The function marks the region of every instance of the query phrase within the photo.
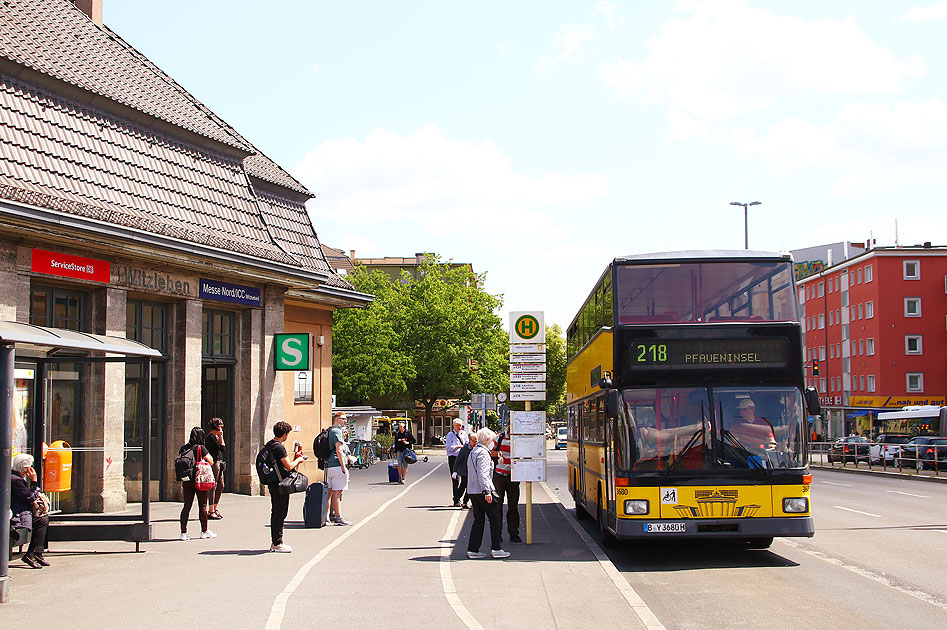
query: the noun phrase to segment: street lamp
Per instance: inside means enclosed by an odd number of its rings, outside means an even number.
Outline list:
[[[736,206],[740,206],[744,207],[745,215],[745,249],[748,249],[748,206],[760,205],[762,203],[758,201],[755,201],[747,203],[735,202],[731,202],[730,205]]]

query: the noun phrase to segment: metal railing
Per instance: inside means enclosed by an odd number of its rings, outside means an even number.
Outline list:
[[[947,473],[947,448],[943,445],[912,445],[905,450],[903,444],[895,444],[874,442],[841,444],[833,442],[810,442],[809,464],[817,466],[839,468],[875,470],[902,472],[914,474],[939,476],[941,472]]]

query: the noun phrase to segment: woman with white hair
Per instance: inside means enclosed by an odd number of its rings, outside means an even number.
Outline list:
[[[477,445],[471,451],[467,460],[468,479],[467,494],[472,504],[474,519],[468,544],[467,557],[471,559],[485,558],[486,554],[479,551],[483,536],[485,519],[489,517],[491,538],[491,557],[496,558],[507,558],[510,554],[501,548],[501,518],[493,481],[493,471],[494,467],[490,454],[497,437],[496,433],[486,427],[477,432]]]
[[[33,467],[34,459],[31,455],[21,453],[14,456],[12,462],[11,487],[11,510],[13,514],[12,525],[31,530],[31,539],[26,552],[21,559],[32,568],[38,569],[50,565],[43,556],[49,519],[47,514],[34,516],[34,502],[43,507],[38,511],[46,512],[48,508],[45,497],[39,488],[37,474]]]

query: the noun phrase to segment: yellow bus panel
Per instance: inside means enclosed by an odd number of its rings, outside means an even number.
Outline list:
[[[772,491],[772,509],[774,516],[809,516],[811,512],[810,486],[806,484],[804,485],[785,485],[773,486]],[[796,498],[802,497],[809,499],[808,504],[809,509],[805,512],[801,512],[788,513],[783,510],[783,498]]]
[[[772,486],[728,486],[722,485],[710,487],[684,486],[674,487],[661,487],[660,518],[677,519],[773,517]]]
[[[567,404],[573,403],[601,390],[596,381],[593,385],[592,373],[596,373],[600,377],[613,373],[613,333],[609,331],[602,331],[581,351],[572,359],[567,368]]]

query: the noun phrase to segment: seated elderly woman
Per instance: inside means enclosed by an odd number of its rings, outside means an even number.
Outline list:
[[[32,530],[30,543],[22,559],[30,567],[38,569],[49,565],[43,555],[49,518],[47,513],[48,505],[38,486],[37,474],[33,467],[34,458],[30,455],[20,453],[14,456],[12,463],[11,486],[11,509],[13,516],[12,525]],[[34,516],[34,501],[44,506],[40,511],[45,513],[40,516]]]

